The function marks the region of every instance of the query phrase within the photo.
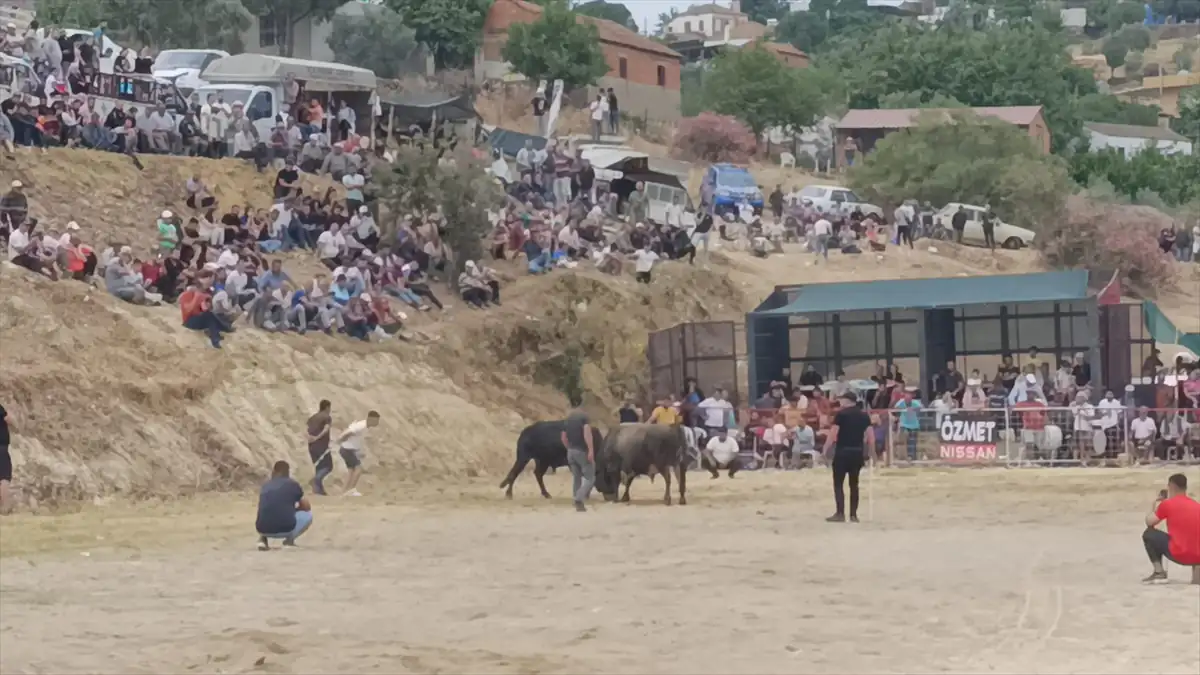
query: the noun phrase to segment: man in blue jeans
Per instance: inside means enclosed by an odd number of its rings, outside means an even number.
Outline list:
[[[898,401],[895,408],[899,411],[899,427],[905,433],[908,459],[913,462],[917,459],[918,441],[918,434],[920,430],[920,412],[923,408],[922,404],[916,397],[916,387],[911,387],[905,390],[904,400]]]
[[[585,504],[595,483],[595,449],[593,445],[593,437],[589,417],[580,409],[581,401],[573,401],[575,409],[567,416],[560,439],[567,450],[567,462],[573,477],[573,499],[576,510],[580,512],[586,511]]]
[[[285,461],[279,461],[274,464],[271,478],[261,487],[256,524],[256,529],[259,535],[258,549],[263,552],[269,549],[268,539],[282,539],[283,547],[294,547],[296,539],[306,532],[312,524],[313,518],[309,502],[304,498],[302,489],[298,483],[290,477],[290,465]]]

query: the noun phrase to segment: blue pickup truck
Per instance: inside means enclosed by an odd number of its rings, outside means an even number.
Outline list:
[[[728,212],[737,214],[739,204],[746,202],[752,206],[756,214],[761,214],[764,206],[764,196],[754,178],[746,168],[726,163],[709,165],[701,185],[701,207],[704,212],[710,212],[715,216],[720,216]]]

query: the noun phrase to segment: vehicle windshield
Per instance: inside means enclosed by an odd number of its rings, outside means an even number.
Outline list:
[[[864,201],[857,195],[853,192],[849,190],[843,190],[846,201],[851,202],[860,203]]]
[[[215,94],[219,100],[229,105],[236,103],[240,103],[244,106],[248,101],[252,92],[250,89],[226,89],[218,87],[202,87],[194,92],[198,94],[201,105],[207,103],[209,95]]]
[[[749,172],[743,171],[724,171],[719,173],[717,183],[722,187],[745,188],[758,188],[757,184],[753,177]]]
[[[153,70],[192,69],[202,69],[208,54],[203,52],[166,51],[159,54],[155,60],[153,66]]]
[[[811,198],[816,197],[820,197],[824,195],[824,188],[813,186],[807,186],[802,188],[799,194],[803,197],[807,197]]]

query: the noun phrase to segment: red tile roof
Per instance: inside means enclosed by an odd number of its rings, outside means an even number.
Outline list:
[[[957,109],[851,109],[835,126],[842,130],[871,129],[894,129],[907,128],[915,125],[919,116],[924,113],[952,113]],[[967,109],[978,115],[986,117],[992,117],[1019,126],[1027,126],[1033,123],[1042,111],[1042,106],[1009,106],[1007,107],[977,107]]]

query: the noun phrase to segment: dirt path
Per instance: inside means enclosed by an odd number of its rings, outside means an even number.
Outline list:
[[[522,477],[513,503],[482,482],[459,488],[374,487],[363,502],[318,501],[316,526],[297,551],[256,553],[249,533],[251,498],[226,496],[159,506],[91,508],[71,516],[7,518],[0,532],[0,667],[3,673],[138,672],[627,672],[682,673],[886,672],[1197,673],[1200,667],[1200,589],[1179,584],[1143,588],[1137,581],[1149,569],[1139,542],[1139,522],[1165,472],[1033,471],[888,472],[874,480],[873,523],[826,525],[828,473],[759,474],[715,481],[693,473],[690,506],[665,508],[656,503],[660,486],[638,481],[634,506],[600,505],[584,516],[573,513],[565,499],[566,475],[550,477],[551,503],[536,498],[530,476]]]

